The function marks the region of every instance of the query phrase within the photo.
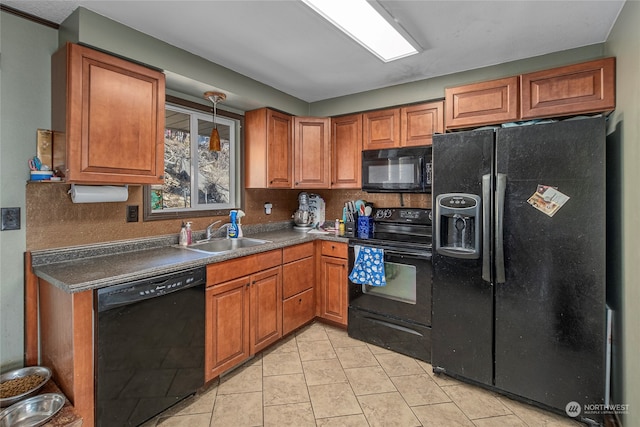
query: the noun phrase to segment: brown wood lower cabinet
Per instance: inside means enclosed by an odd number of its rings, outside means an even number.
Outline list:
[[[250,298],[249,291],[249,277],[244,277],[229,282],[208,288],[206,292],[205,361],[205,380],[209,381],[225,371],[242,362],[250,356],[249,339],[249,302]]]
[[[322,318],[344,326],[347,326],[348,304],[347,279],[348,272],[347,249],[347,244],[328,241],[321,241],[321,247],[320,270],[319,295],[319,311],[318,315]]]
[[[283,319],[283,335],[287,334],[312,320],[315,315],[315,297],[314,293],[315,273],[314,242],[310,242],[283,249],[283,291],[282,295]]]
[[[250,344],[251,354],[255,354],[276,341],[282,336],[282,320],[281,289],[282,267],[278,266],[256,274],[251,277],[250,314]]]
[[[207,265],[206,317],[205,334],[205,381],[209,381],[240,363],[252,355],[279,339],[282,335],[282,308],[281,303],[282,281],[282,249],[271,251],[218,263]]]

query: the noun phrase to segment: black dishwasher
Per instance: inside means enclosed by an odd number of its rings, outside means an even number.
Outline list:
[[[163,275],[95,290],[96,298],[95,346],[96,426],[138,426],[194,392],[204,384],[205,302],[205,267]]]

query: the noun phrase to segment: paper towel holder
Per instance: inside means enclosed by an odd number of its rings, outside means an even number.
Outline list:
[[[84,185],[72,184],[67,194],[70,194],[73,203],[91,203],[114,202],[126,202],[128,199],[128,185],[120,186],[94,185]]]

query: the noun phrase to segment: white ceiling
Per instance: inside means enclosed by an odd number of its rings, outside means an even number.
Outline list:
[[[2,0],[6,5],[60,24],[78,5],[261,82],[307,102],[311,102],[545,54],[605,42],[625,0],[557,0],[553,1],[531,0],[491,1],[377,0],[422,47],[422,53],[390,63],[384,63],[315,14],[309,7],[297,0],[174,1],[36,0]]]

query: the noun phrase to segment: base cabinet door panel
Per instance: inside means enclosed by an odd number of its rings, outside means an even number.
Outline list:
[[[337,323],[343,325],[347,325],[347,309],[348,305],[347,288],[347,259],[330,257],[322,255],[321,259],[320,308],[320,317]]]
[[[208,356],[205,361],[205,380],[209,381],[225,371],[242,362],[250,356],[249,329],[250,277],[244,277],[226,283],[208,288],[206,292],[207,304],[206,322],[205,331],[206,336],[205,351]]]
[[[251,298],[250,302],[251,308],[250,325],[251,329],[251,354],[255,354],[279,339],[282,335],[282,312],[281,297],[282,293],[281,278],[282,267],[277,267],[256,274],[251,277]]]

